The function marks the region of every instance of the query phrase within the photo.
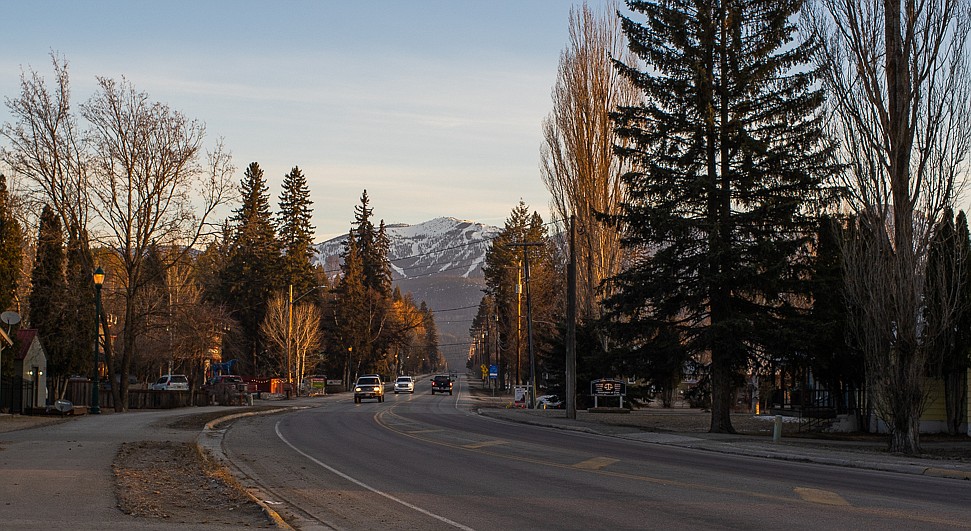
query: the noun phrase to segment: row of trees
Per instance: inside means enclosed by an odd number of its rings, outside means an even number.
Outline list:
[[[205,363],[219,357],[237,360],[236,372],[260,376],[285,376],[291,383],[310,373],[324,372],[349,378],[358,372],[383,372],[436,367],[442,362],[430,310],[392,289],[383,222],[375,228],[365,192],[356,215],[336,287],[329,273],[314,266],[312,209],[307,180],[298,166],[284,176],[277,212],[272,214],[264,173],[255,161],[247,167],[237,189],[233,184],[234,167],[221,142],[204,150],[205,126],[139,92],[129,82],[98,78],[98,92],[73,112],[66,61],[53,55],[55,81],[50,85],[36,72],[23,73],[20,96],[6,100],[14,121],[0,126],[0,133],[7,141],[0,155],[24,189],[12,195],[0,177],[0,289],[4,309],[15,308],[25,316],[22,325],[39,329],[48,354],[52,396],[58,396],[68,376],[90,373],[92,348],[98,337],[104,375],[116,375],[111,389],[117,410],[126,409],[130,374],[145,380],[164,370],[184,370],[199,384]],[[95,324],[92,273],[99,264],[107,273],[102,321]],[[218,209],[236,204],[229,219],[219,222],[214,217]]]
[[[647,375],[655,387],[670,390],[692,363],[705,366],[711,385],[711,432],[732,432],[730,411],[744,376],[778,369],[808,370],[831,385],[865,387],[889,431],[891,451],[919,452],[919,419],[926,404],[925,379],[928,373],[948,380],[949,424],[960,423],[963,387],[958,376],[968,367],[966,266],[963,213],[955,226],[951,209],[963,182],[971,144],[966,39],[970,18],[967,3],[955,0],[926,3],[898,0],[865,5],[850,0],[713,2],[628,0],[629,15],[620,14],[617,6],[598,14],[585,5],[570,14],[570,44],[562,55],[543,151],[543,177],[551,193],[554,213],[561,219],[575,218],[581,323],[578,333],[579,373]],[[490,279],[490,305],[503,307],[502,283]]]

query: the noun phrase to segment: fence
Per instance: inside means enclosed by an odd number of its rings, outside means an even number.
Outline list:
[[[42,407],[46,404],[37,404],[37,394],[34,387],[34,382],[20,377],[0,379],[0,411],[17,414],[30,414],[34,408]]]
[[[168,409],[193,405],[203,406],[207,405],[208,399],[205,392],[197,391],[193,394],[189,391],[159,391],[144,389],[128,389],[128,409]],[[86,380],[73,380],[68,382],[64,398],[76,405],[91,406],[91,382]],[[99,390],[99,404],[102,409],[108,408],[114,409],[115,405],[114,398],[110,389],[103,388]]]

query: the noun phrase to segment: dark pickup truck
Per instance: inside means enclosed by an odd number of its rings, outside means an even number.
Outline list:
[[[437,392],[443,393],[447,392],[450,396],[452,393],[452,379],[447,375],[437,375],[432,378],[432,392],[433,396]]]

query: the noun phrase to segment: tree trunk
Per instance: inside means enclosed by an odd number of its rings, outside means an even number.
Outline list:
[[[726,353],[719,348],[712,351],[711,375],[711,412],[710,433],[736,433],[731,423],[732,389],[732,375],[731,364],[727,358]]]
[[[966,371],[953,371],[944,375],[944,388],[946,415],[946,430],[949,435],[958,435],[960,427],[967,414],[967,397],[968,391]]]

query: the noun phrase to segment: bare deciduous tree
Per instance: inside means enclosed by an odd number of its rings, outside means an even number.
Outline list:
[[[288,297],[286,293],[278,292],[268,302],[266,314],[260,328],[269,345],[275,352],[280,367],[286,371],[288,382],[302,381],[307,365],[308,356],[319,349],[321,342],[321,311],[315,304],[294,304],[288,313]]]
[[[806,10],[805,26],[820,45],[818,57],[833,116],[834,135],[842,141],[846,181],[857,214],[859,234],[847,239],[854,246],[847,250],[848,292],[856,322],[851,323],[866,357],[869,388],[879,415],[887,424],[892,452],[919,453],[919,420],[925,405],[923,383],[929,347],[940,330],[928,327],[921,317],[927,286],[927,256],[934,225],[946,208],[952,206],[963,180],[971,141],[971,96],[966,41],[971,21],[966,0],[889,0],[862,2],[855,0],[818,0]]]
[[[144,267],[151,247],[170,248],[176,252],[164,254],[159,269],[164,271],[182,259],[202,237],[212,230],[209,220],[215,209],[230,200],[232,168],[229,156],[220,143],[203,159],[204,126],[161,103],[152,102],[146,93],[136,91],[130,82],[99,78],[99,92],[82,107],[82,114],[92,127],[89,137],[92,148],[89,169],[97,178],[88,183],[98,221],[97,242],[118,254],[122,270],[116,272],[123,290],[124,310],[120,360],[112,366],[115,373],[129,374],[138,336],[145,331],[145,315],[138,312],[143,290],[156,274]],[[127,378],[121,378],[121,385],[112,387],[117,410],[126,410],[128,383]]]
[[[4,124],[0,131],[11,143],[2,152],[3,160],[32,183],[39,199],[51,204],[60,216],[72,247],[77,248],[88,277],[94,268],[91,256],[92,241],[117,254],[121,269],[107,272],[121,288],[121,299],[124,306],[121,359],[115,364],[109,338],[105,337],[105,360],[113,374],[129,374],[136,340],[145,329],[145,312],[140,311],[142,291],[155,273],[146,272],[145,260],[151,247],[178,249],[161,270],[180,260],[209,230],[209,220],[215,209],[230,199],[232,168],[229,155],[219,142],[205,163],[203,150],[204,126],[134,90],[129,83],[99,78],[98,92],[81,110],[91,129],[83,133],[71,108],[67,62],[54,56],[55,86],[50,90],[42,76],[33,71],[21,75],[21,96],[6,102],[14,118],[13,124]],[[117,410],[126,409],[128,378],[121,378],[121,386],[111,386]],[[107,327],[106,311],[101,326]]]
[[[621,264],[620,234],[616,227],[597,221],[597,214],[616,215],[625,194],[619,178],[625,170],[624,163],[614,155],[614,146],[624,143],[615,133],[610,114],[619,106],[631,105],[638,101],[639,93],[614,67],[613,58],[632,65],[637,60],[628,50],[616,15],[617,3],[612,1],[602,13],[596,13],[585,3],[578,9],[571,10],[569,27],[570,43],[561,55],[557,80],[553,92],[553,110],[544,122],[545,143],[542,149],[542,174],[544,182],[552,195],[552,209],[563,221],[574,215],[577,230],[578,304],[582,318],[594,318],[599,315],[597,294],[601,281],[617,273]]]
[[[87,163],[88,152],[75,115],[71,113],[68,67],[66,60],[51,55],[55,76],[53,89],[49,89],[43,77],[33,70],[21,74],[21,93],[18,98],[5,100],[14,122],[0,126],[0,134],[8,139],[10,145],[0,150],[3,159],[15,173],[28,179],[34,186],[35,199],[40,203],[49,203],[58,215],[70,238],[86,238],[90,208]]]

